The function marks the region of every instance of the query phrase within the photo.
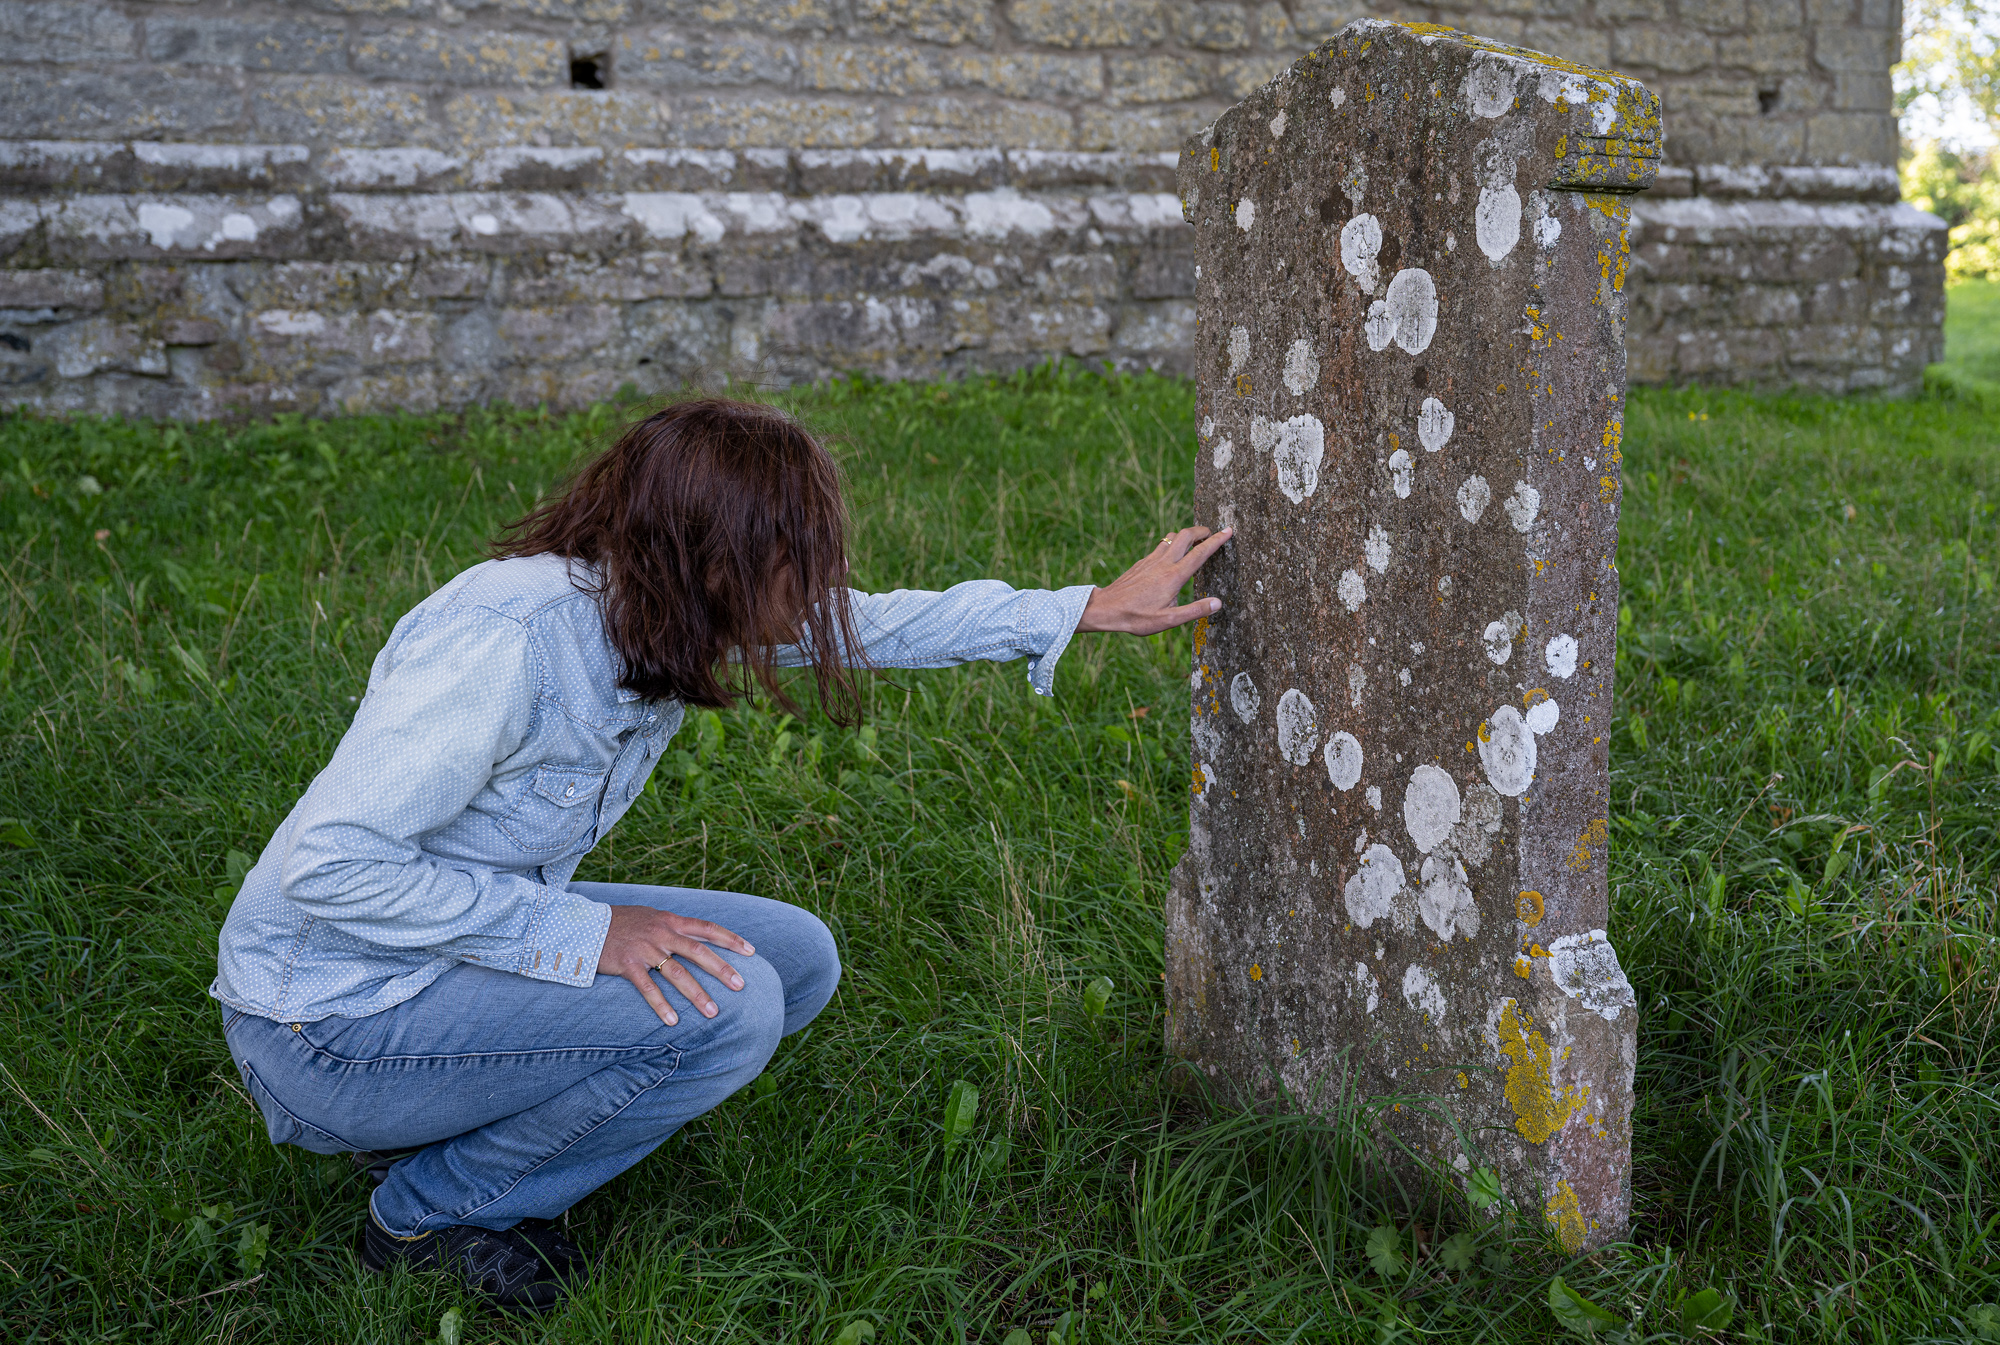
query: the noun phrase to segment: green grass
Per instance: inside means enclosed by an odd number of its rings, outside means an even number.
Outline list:
[[[835,928],[849,972],[837,999],[766,1077],[574,1212],[607,1269],[569,1310],[543,1323],[498,1318],[432,1278],[369,1279],[350,1252],[363,1204],[345,1161],[272,1148],[232,1075],[206,986],[233,879],[331,750],[389,626],[617,421],[510,413],[225,427],[0,421],[0,816],[0,1189],[0,1333],[13,1340],[420,1341],[459,1307],[471,1340],[826,1340],[864,1320],[884,1339],[998,1342],[1018,1326],[1100,1341],[1551,1340],[1551,1276],[1635,1324],[1631,1339],[1682,1339],[1681,1300],[1709,1287],[1736,1304],[1730,1340],[1962,1340],[2000,1294],[1993,1170],[2000,1115],[1995,929],[2000,717],[2000,413],[1942,395],[1907,404],[1656,391],[1635,396],[1628,428],[1611,927],[1642,1003],[1633,1241],[1572,1264],[1532,1218],[1494,1218],[1372,1177],[1364,1111],[1328,1124],[1219,1111],[1161,1055],[1161,898],[1185,828],[1186,639],[1080,639],[1043,702],[1014,665],[884,677],[860,732],[748,710],[693,721],[643,802],[579,876],[740,888],[808,905]],[[996,385],[836,387],[797,404],[841,439],[858,517],[857,582],[937,586],[990,573],[1033,584],[1108,577],[1189,510],[1192,392],[1182,383],[1039,372]],[[945,1100],[959,1078],[980,1089],[971,1131],[947,1144]],[[1086,984],[1117,983],[1101,1019],[1085,1011]]]
[[[1965,281],[1950,287],[1947,292],[1946,344],[1944,368],[1954,375],[1969,376],[2000,388],[2000,281]]]

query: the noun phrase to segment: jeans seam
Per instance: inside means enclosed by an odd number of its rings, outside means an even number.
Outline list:
[[[543,1155],[514,1176],[505,1186],[477,1205],[459,1212],[456,1217],[462,1221],[508,1196],[526,1179],[633,1106],[639,1099],[673,1078],[685,1054],[676,1047],[672,1065],[659,1078],[637,1090],[614,1110],[601,1117],[553,1151]],[[417,1227],[421,1229],[433,1219],[442,1216],[443,1211],[436,1211],[419,1220]]]
[[[304,1119],[284,1104],[262,1079],[253,1064],[246,1061],[243,1066],[244,1071],[268,1100],[296,1126],[319,1134],[356,1152],[361,1151],[360,1146],[330,1130]]]

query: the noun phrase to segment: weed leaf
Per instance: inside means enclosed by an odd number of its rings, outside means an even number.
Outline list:
[[[1458,1273],[1469,1271],[1473,1264],[1473,1253],[1476,1243],[1476,1237],[1469,1231],[1461,1231],[1442,1243],[1439,1250],[1439,1258],[1446,1269]]]
[[[1083,1006],[1087,1017],[1094,1022],[1101,1018],[1107,1007],[1115,987],[1114,983],[1110,978],[1101,976],[1086,985],[1083,996]]]
[[[1549,1306],[1560,1324],[1573,1333],[1590,1338],[1623,1325],[1623,1319],[1591,1302],[1565,1284],[1561,1276],[1555,1276],[1550,1283],[1548,1293]]]
[[[1729,1326],[1734,1314],[1734,1303],[1715,1288],[1709,1287],[1687,1297],[1681,1304],[1680,1313],[1684,1330],[1691,1334],[1701,1331],[1719,1331]]]
[[[1483,1166],[1473,1170],[1468,1176],[1467,1185],[1468,1198],[1474,1206],[1483,1210],[1491,1208],[1501,1197],[1502,1192],[1499,1173],[1491,1167]]]
[[[1404,1257],[1400,1246],[1401,1238],[1399,1230],[1390,1224],[1371,1229],[1366,1242],[1366,1255],[1371,1265],[1378,1274],[1386,1278],[1399,1275],[1403,1271]]]
[[[976,1117],[979,1093],[975,1086],[965,1080],[958,1080],[952,1086],[945,1105],[942,1123],[946,1147],[954,1146],[971,1131]]]

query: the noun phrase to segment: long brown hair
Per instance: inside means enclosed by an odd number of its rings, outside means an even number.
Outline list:
[[[677,400],[629,426],[610,448],[584,464],[564,488],[506,527],[491,551],[497,558],[555,554],[593,565],[607,635],[623,662],[618,684],[648,699],[678,699],[691,706],[725,708],[760,685],[781,707],[798,711],[777,680],[770,647],[773,640],[802,643],[812,661],[820,704],[839,724],[860,719],[861,692],[847,659],[861,658],[846,587],[845,511],[837,465],[823,446],[798,422],[773,407],[718,397]]]

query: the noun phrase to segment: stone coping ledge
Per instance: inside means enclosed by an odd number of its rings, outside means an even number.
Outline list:
[[[779,192],[639,192],[617,193],[484,192],[238,196],[218,194],[91,194],[50,198],[0,198],[0,253],[13,268],[120,260],[295,260],[392,259],[445,253],[615,252],[686,240],[692,245],[786,240],[812,232],[833,245],[920,238],[1008,244],[1081,234],[1089,245],[1183,228],[1179,198],[1165,192],[1027,193],[1005,188],[952,194],[905,192],[839,193],[794,198]]]
[[[1174,152],[1100,152],[961,148],[849,149],[728,149],[496,146],[459,155],[421,146],[341,147],[319,150],[300,144],[221,144],[136,141],[0,140],[0,188],[22,192],[310,190],[379,191],[510,189],[541,190],[775,190],[797,195],[881,190],[1101,187],[1172,191]]]
[[[1949,227],[1938,217],[1904,203],[1889,205],[1848,202],[1725,200],[1695,197],[1639,201],[1634,207],[1634,226],[1641,232],[1692,230],[1701,232],[1705,242],[1715,235],[1734,235],[1768,242],[1784,235],[1820,231],[1870,235],[1909,235],[1919,239],[1932,233],[1943,235]]]
[[[1661,167],[1651,197],[1702,196],[1720,198],[1819,200],[1891,203],[1900,200],[1900,184],[1894,167],[1887,164],[1854,166],[1786,165],[1775,166],[1710,164]]]

